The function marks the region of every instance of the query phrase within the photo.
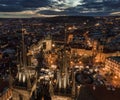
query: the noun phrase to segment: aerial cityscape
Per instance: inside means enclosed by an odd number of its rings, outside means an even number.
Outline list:
[[[119,100],[120,84],[120,48],[120,17],[82,17],[63,16],[65,17],[41,18],[7,19],[0,19],[0,80],[0,100],[42,100],[43,97],[46,100],[56,100],[57,96],[62,96],[60,100],[73,100]],[[104,97],[100,96],[102,95],[107,95]]]
[[[120,100],[120,34],[120,10],[119,3],[120,5],[120,0],[43,0],[45,1],[39,0],[20,0],[0,0],[0,100]]]

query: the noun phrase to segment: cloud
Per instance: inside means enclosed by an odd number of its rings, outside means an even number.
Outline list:
[[[83,0],[50,0],[58,6],[61,5],[63,5],[67,7],[74,7],[80,5],[84,4],[83,3]]]
[[[50,0],[28,0],[30,1],[26,0],[23,0],[21,3],[22,6],[26,8],[30,7],[29,8],[43,7],[49,6],[51,4]]]
[[[109,14],[111,15],[118,15],[119,14],[120,16],[120,11],[116,12],[113,12]]]
[[[4,5],[0,5],[0,12],[13,12],[26,10],[24,8],[18,5],[8,5],[2,4]]]
[[[18,11],[29,10],[27,9],[32,10],[39,7],[45,7],[50,5],[50,3],[51,5],[50,0],[0,0],[0,12],[13,12],[17,11],[16,12]]]
[[[119,4],[120,6],[120,0],[115,0],[110,2],[110,0],[106,2],[102,2],[102,0],[0,0],[0,17],[6,16],[7,18],[8,16],[15,17],[31,17],[46,16],[48,17],[53,16],[68,15],[72,15],[76,16],[80,15],[120,15],[120,13],[116,13],[114,14],[114,12],[118,12],[120,9]],[[95,2],[98,1],[100,2]]]

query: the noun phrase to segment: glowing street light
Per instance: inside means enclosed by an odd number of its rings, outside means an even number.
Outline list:
[[[52,44],[52,47],[55,47],[55,44]]]

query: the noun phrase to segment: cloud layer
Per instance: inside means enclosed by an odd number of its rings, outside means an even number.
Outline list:
[[[75,15],[73,16],[80,15],[92,15],[90,16],[99,15],[120,15],[120,9],[119,4],[120,6],[120,0],[104,0],[104,3],[103,0],[0,0],[0,17],[31,17],[48,16],[46,17],[65,15]]]

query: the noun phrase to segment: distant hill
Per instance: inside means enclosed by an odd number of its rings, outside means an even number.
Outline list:
[[[103,16],[99,17],[95,16],[97,17],[89,16],[57,16],[55,17],[39,17],[25,18],[0,18],[0,21],[9,20],[14,20],[19,21],[19,19],[24,21],[27,22],[37,21],[39,23],[76,23],[83,22],[88,20],[90,22],[88,23],[93,22],[95,23],[98,19],[109,18],[119,18],[119,16],[104,16],[102,17]]]
[[[76,23],[87,20],[88,18],[90,22],[91,21],[95,20],[95,18],[91,16],[59,16],[57,17],[51,17],[45,18],[47,17],[39,18],[29,18],[32,19],[39,19],[37,20],[41,19],[41,22],[46,23],[73,23],[78,22]]]

